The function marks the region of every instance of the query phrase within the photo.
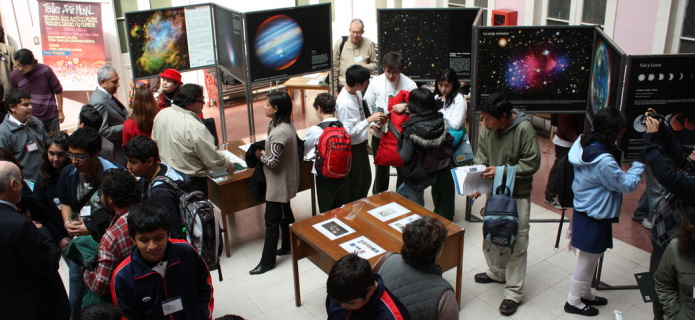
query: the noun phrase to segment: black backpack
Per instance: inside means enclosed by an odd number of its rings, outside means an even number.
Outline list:
[[[517,206],[515,201],[511,196],[512,192],[508,184],[505,176],[502,183],[494,190],[494,194],[486,201],[483,217],[484,218],[483,229],[483,233],[485,240],[489,241],[490,245],[494,244],[499,247],[507,247],[512,248],[517,239],[519,219]],[[505,171],[509,169],[509,167],[505,167]]]
[[[574,196],[572,188],[572,184],[574,180],[574,168],[572,164],[568,161],[568,155],[558,160],[558,164],[556,176],[556,186],[558,201],[563,208],[572,208]]]

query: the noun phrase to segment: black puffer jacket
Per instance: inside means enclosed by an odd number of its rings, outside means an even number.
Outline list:
[[[437,112],[432,114],[423,116],[416,114],[412,114],[410,118],[403,124],[402,139],[398,145],[398,152],[400,156],[404,161],[401,171],[404,181],[419,182],[434,182],[438,175],[429,173],[424,167],[424,158],[419,154],[424,154],[425,149],[431,147],[440,147],[447,140],[448,124],[441,113]],[[416,148],[423,152],[420,153],[416,152]]]

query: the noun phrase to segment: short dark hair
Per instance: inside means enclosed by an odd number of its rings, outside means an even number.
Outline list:
[[[179,90],[176,94],[173,99],[173,103],[178,106],[184,108],[190,104],[195,103],[199,97],[203,96],[203,87],[199,85],[189,83],[182,86],[181,85]]]
[[[417,88],[410,92],[407,106],[409,111],[414,114],[425,115],[436,113],[438,111],[436,102],[435,102],[433,93],[427,89],[423,88]]]
[[[131,208],[129,212],[127,220],[130,237],[134,239],[138,233],[146,233],[155,231],[161,229],[165,230],[169,235],[171,227],[171,219],[165,208],[160,204],[150,200],[146,200],[141,203]]]
[[[407,224],[403,232],[403,246],[401,250],[401,254],[404,261],[416,269],[425,270],[430,266],[435,263],[436,257],[442,247],[443,243],[447,236],[447,230],[443,223],[439,220],[425,216],[422,218],[411,222]]]
[[[95,107],[89,104],[82,105],[79,115],[79,122],[85,125],[85,126],[93,129],[99,131],[103,122],[103,118],[101,114],[97,111]]]
[[[216,318],[215,320],[245,320],[245,318],[241,317],[242,316],[228,314],[221,317]]]
[[[142,162],[146,162],[149,157],[153,158],[155,163],[160,160],[158,147],[155,141],[149,137],[142,135],[140,135],[133,138],[126,143],[123,147],[124,153],[126,157],[132,158],[136,158]]]
[[[127,208],[135,204],[140,202],[142,195],[140,184],[136,178],[129,172],[121,168],[113,168],[104,172],[104,176],[101,185],[100,190],[102,194],[108,196],[113,201],[114,205],[120,208]]]
[[[344,256],[335,263],[330,271],[327,282],[327,295],[333,300],[339,303],[345,303],[359,298],[366,299],[369,287],[373,287],[376,277],[372,270],[368,261],[360,257],[354,252]]]
[[[20,104],[22,99],[31,99],[31,97],[30,93],[25,90],[21,88],[13,88],[15,89],[10,89],[5,96],[5,105],[8,110],[10,106],[15,106],[19,104]]]
[[[504,95],[497,93],[493,93],[484,99],[480,105],[480,111],[483,113],[487,113],[496,118],[499,119],[506,113],[508,117],[513,109],[513,105],[508,101]]]
[[[68,147],[77,148],[85,150],[90,155],[94,154],[100,151],[102,146],[101,144],[102,142],[101,137],[97,131],[91,128],[86,127],[76,129],[68,138]]]
[[[76,315],[75,320],[119,320],[124,316],[120,309],[112,304],[104,303],[90,305],[84,308]]]
[[[313,103],[314,108],[321,107],[322,112],[325,114],[331,114],[335,113],[336,109],[336,103],[334,97],[328,93],[324,92],[319,94],[318,94]]]
[[[346,85],[352,87],[358,84],[361,84],[370,79],[370,75],[369,70],[365,67],[357,64],[351,66],[346,69]]]
[[[21,49],[17,51],[16,51],[14,56],[14,60],[18,62],[21,65],[29,65],[34,63],[37,62],[33,54],[30,50],[26,49]]]
[[[382,60],[382,66],[383,68],[394,69],[402,69],[404,65],[403,56],[400,52],[389,52],[384,55],[384,56]]]
[[[283,92],[273,92],[268,95],[267,100],[270,105],[277,108],[277,111],[271,121],[273,128],[281,123],[291,123],[291,117],[293,104],[291,99],[287,92],[281,91]]]

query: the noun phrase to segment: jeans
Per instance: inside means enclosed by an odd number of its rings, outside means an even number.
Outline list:
[[[69,267],[69,301],[72,309],[71,318],[75,319],[76,314],[80,312],[82,308],[82,303],[85,287],[85,285],[82,273],[78,265],[74,262],[70,260]]]
[[[53,117],[53,118],[45,120],[41,120],[47,134],[49,134],[53,132],[60,131],[60,125],[58,116]]]
[[[426,178],[427,181],[419,181],[415,182],[411,181],[405,181],[397,188],[397,193],[423,207],[424,207],[424,190],[428,187],[432,185],[438,176],[436,173],[429,177]]]
[[[651,219],[656,213],[658,209],[658,201],[665,192],[664,188],[657,181],[648,165],[645,169],[646,188],[639,200],[637,209],[633,212],[633,219],[636,220],[641,221],[647,218]]]

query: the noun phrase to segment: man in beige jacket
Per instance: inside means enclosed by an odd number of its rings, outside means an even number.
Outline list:
[[[201,112],[204,102],[203,87],[195,84],[184,84],[174,98],[170,108],[166,108],[159,112],[154,121],[152,133],[152,139],[158,144],[160,159],[175,169],[191,177],[191,191],[195,190],[203,192],[208,197],[207,176],[210,171],[218,171],[225,170],[231,174],[235,171],[232,162],[215,146],[213,137],[197,115]]]
[[[377,61],[375,45],[372,41],[361,36],[364,34],[364,25],[361,19],[353,19],[350,25],[349,37],[342,37],[337,41],[333,50],[333,80],[332,84],[335,98],[346,83],[345,74],[347,68],[355,64],[365,66],[371,72],[377,71]]]
[[[0,25],[0,79],[4,88],[4,92],[7,93],[9,90],[9,76],[11,72],[14,68],[14,61],[15,49],[11,46],[6,44],[4,28]],[[0,97],[0,101],[3,101],[4,95]]]

